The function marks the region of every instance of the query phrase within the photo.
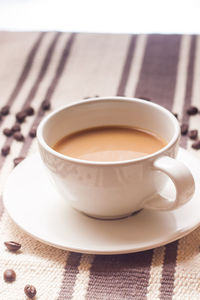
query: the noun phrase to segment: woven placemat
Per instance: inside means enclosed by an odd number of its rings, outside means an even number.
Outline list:
[[[27,33],[0,32],[0,106],[9,105],[10,109],[9,115],[2,117],[0,124],[0,147],[10,146],[10,153],[6,156],[0,156],[0,190],[1,194],[9,174],[14,167],[13,159],[17,157],[25,157],[37,151],[37,144],[35,139],[29,136],[30,130],[37,127],[43,116],[64,104],[88,97],[117,95],[122,96],[146,98],[162,105],[178,115],[180,121],[188,124],[191,129],[200,129],[200,114],[189,117],[185,110],[191,105],[199,106],[200,92],[200,37],[189,35],[126,35],[62,33],[55,32],[43,33],[39,32]],[[159,248],[143,252],[124,255],[107,256],[79,254],[60,250],[43,244],[25,234],[13,223],[4,210],[1,201],[0,238],[0,262],[2,275],[0,281],[0,300],[19,300],[26,299],[24,292],[24,285],[31,284],[37,288],[37,295],[35,299],[47,300],[62,299],[120,300],[165,299],[200,299],[200,255],[199,251],[200,239],[199,228],[180,240]],[[35,113],[27,118],[21,126],[21,131],[25,138],[23,142],[16,141],[13,137],[6,137],[2,132],[4,128],[11,128],[15,123],[15,114],[29,105],[34,108]],[[21,250],[15,253],[9,252],[4,245],[4,241],[13,240],[22,244]],[[16,273],[16,281],[7,284],[3,279],[3,270],[12,268]],[[191,148],[191,142],[186,134],[181,140],[181,146],[200,156],[199,152]],[[46,110],[41,106],[44,101],[50,105],[50,110]]]

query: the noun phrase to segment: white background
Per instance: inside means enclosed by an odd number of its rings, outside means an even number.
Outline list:
[[[92,32],[136,33],[200,33],[200,0],[106,0],[0,0],[0,30],[54,30],[69,31]]]

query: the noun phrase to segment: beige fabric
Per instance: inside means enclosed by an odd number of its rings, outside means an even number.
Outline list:
[[[149,283],[147,297],[147,299],[154,300],[160,299],[160,288],[161,284],[160,280],[162,275],[162,267],[164,258],[165,248],[166,247],[160,247],[155,249],[154,250],[154,251],[151,268]]]
[[[131,68],[129,79],[126,86],[125,95],[131,97],[133,97],[135,94],[136,89],[139,78],[140,73],[143,60],[147,41],[147,36],[145,35],[138,35],[137,39],[136,48],[134,54],[132,63]]]
[[[200,92],[200,87],[199,83],[200,77],[200,37],[198,37],[197,42],[197,44],[195,54],[194,76],[193,82],[191,99],[192,105],[197,106],[199,106]],[[191,130],[199,127],[200,117],[199,113],[198,115],[197,115],[190,119],[190,123],[189,125]],[[190,150],[194,155],[200,158],[200,153],[194,150],[190,147],[192,143],[192,142],[190,139],[188,142]]]
[[[57,299],[62,279],[63,272],[63,268],[66,262],[68,256],[68,252],[53,248],[39,242],[25,234],[12,222],[5,212],[1,220],[0,237],[0,258],[1,272],[7,269],[13,269],[16,273],[16,280],[12,283],[7,283],[2,280],[0,282],[0,291],[1,289],[0,299],[19,300],[26,299],[23,290],[26,284],[34,285],[37,289],[37,299],[48,300],[53,299]],[[19,253],[12,253],[6,250],[3,244],[4,240],[12,240],[17,241],[23,245]]]
[[[26,299],[23,291],[25,284],[34,284],[37,289],[37,300],[71,299],[75,300],[92,299],[127,299],[142,300],[171,299],[175,300],[184,299],[200,299],[199,256],[200,234],[199,228],[180,240],[177,244],[178,251],[173,250],[175,259],[166,263],[167,246],[161,247],[147,253],[102,257],[91,255],[71,253],[51,247],[37,241],[20,230],[4,211],[0,221],[0,254],[1,272],[8,268],[14,269],[17,275],[16,281],[9,284],[0,279],[0,300],[19,300]],[[181,121],[184,114],[187,90],[188,68],[193,57],[191,57],[192,41],[196,40],[194,62],[191,103],[199,107],[200,85],[200,37],[194,37],[186,35],[180,37],[139,35],[134,38],[130,35],[85,34],[81,33],[75,35],[71,48],[66,57],[66,63],[50,99],[52,110],[64,104],[73,102],[89,96],[109,96],[116,95],[122,78],[125,66],[130,49],[130,43],[133,42],[132,59],[126,64],[128,75],[124,87],[124,96],[155,96],[155,100],[162,105],[164,96],[171,87],[164,84],[163,91],[155,84],[149,87],[149,83],[156,69],[160,71],[156,78],[163,82],[174,74],[168,73],[168,65],[166,60],[160,68],[155,63],[156,59],[165,54],[161,45],[167,40],[166,44],[175,45],[174,40],[180,41],[177,53],[177,58],[173,58],[171,54],[176,49],[166,48],[169,53],[169,64],[172,69],[175,59],[177,66],[172,70],[176,71],[173,97],[169,101],[173,112],[177,112]],[[14,33],[0,32],[0,39],[0,108],[6,104],[17,81],[30,52],[40,33]],[[0,149],[9,139],[2,134],[3,128],[10,128],[15,122],[15,113],[21,109],[38,76],[50,46],[57,33],[51,32],[45,34],[35,55],[28,73],[11,106],[11,113],[0,122]],[[27,140],[28,133],[40,109],[41,104],[54,77],[64,50],[71,37],[71,33],[62,33],[58,39],[49,61],[44,75],[31,102],[35,110],[35,114],[27,119],[22,125],[22,131]],[[21,153],[23,143],[12,141],[10,154],[5,158],[0,157],[0,193],[2,194],[4,186],[9,175],[13,168],[13,159]],[[2,243],[6,240],[12,240],[22,243],[22,250],[16,254],[8,251]],[[200,128],[200,114],[189,119],[190,128]],[[37,144],[34,138],[27,147],[28,156],[37,151]],[[188,141],[187,148],[198,157],[200,152],[191,149],[192,141]],[[169,279],[163,280],[163,275],[169,267]],[[149,75],[144,72],[144,66],[148,67]],[[161,292],[166,288],[168,296]],[[144,79],[143,86],[138,87]]]
[[[81,258],[79,268],[78,266],[78,271],[79,271],[76,277],[75,286],[74,284],[74,289],[72,297],[73,300],[80,300],[85,299],[85,297],[87,293],[88,283],[89,281],[90,269],[92,265],[93,259],[94,261],[94,256],[92,255],[87,255],[83,254]]]
[[[185,35],[184,35],[181,40],[180,53],[178,65],[177,77],[175,91],[173,109],[173,111],[178,113],[180,120],[182,117],[182,109],[184,102],[186,89],[187,71],[189,60],[189,52],[191,44],[191,36]]]
[[[82,99],[84,97],[93,97],[97,95],[104,96],[115,95],[119,79],[123,65],[130,36],[128,35],[114,35],[108,36],[105,34],[100,35],[98,34],[77,34],[76,41],[73,47],[73,54],[70,59],[63,75],[56,90],[52,100],[53,108]],[[121,42],[117,43],[120,37]]]

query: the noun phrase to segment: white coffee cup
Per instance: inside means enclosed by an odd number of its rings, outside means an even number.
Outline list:
[[[78,102],[65,106],[48,115],[40,124],[37,131],[37,136],[41,157],[55,185],[56,189],[60,192],[64,199],[70,203],[72,207],[90,216],[105,219],[113,219],[127,216],[143,208],[166,211],[176,209],[190,200],[194,192],[195,186],[193,177],[188,168],[181,162],[175,159],[179,147],[180,127],[178,122],[171,112],[156,104],[143,100],[121,97],[106,97],[102,98],[96,98]],[[134,160],[111,162],[98,162],[82,160],[66,156],[53,150],[52,147],[58,140],[69,134],[92,127],[104,126],[107,125],[116,125],[136,127],[149,130],[162,137],[168,144],[160,150],[154,153]],[[167,182],[166,176],[170,178],[174,184],[176,192],[175,199],[168,199],[161,196],[160,192]]]

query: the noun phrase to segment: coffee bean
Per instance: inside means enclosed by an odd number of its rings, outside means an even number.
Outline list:
[[[24,111],[20,111],[22,112],[18,112],[16,115],[16,119],[19,123],[23,123],[24,122],[27,115],[28,114]]]
[[[183,123],[181,126],[181,133],[182,135],[186,135],[188,131],[188,126],[189,128],[188,124]]]
[[[41,106],[43,110],[49,110],[50,108],[50,102],[47,100],[45,100],[43,101]]]
[[[32,298],[36,295],[37,292],[35,287],[33,285],[29,285],[29,284],[25,286],[24,291],[27,297]]]
[[[7,128],[6,127],[3,131],[3,134],[8,137],[10,137],[13,133],[13,131],[11,129]]]
[[[22,133],[18,131],[14,133],[13,136],[15,140],[19,141],[23,141],[24,139],[24,137]]]
[[[82,99],[86,100],[92,97],[87,96]]]
[[[2,107],[1,110],[1,114],[4,115],[4,116],[9,114],[10,109],[9,105],[6,105]]]
[[[30,130],[29,135],[29,136],[33,138],[36,137],[36,133],[37,129],[34,127]]]
[[[6,145],[8,146],[4,146],[1,150],[1,154],[4,156],[7,156],[9,154],[10,150],[10,146]]]
[[[198,108],[194,106],[190,106],[186,111],[188,115],[194,115],[198,113]]]
[[[22,161],[26,158],[24,157],[18,157],[13,160],[14,164],[14,166],[16,166]]]
[[[13,133],[19,131],[21,131],[21,128],[19,124],[16,124],[12,126],[11,129]]]
[[[34,114],[34,110],[31,106],[27,106],[29,107],[25,108],[25,110],[24,110],[28,116],[30,116]]]
[[[188,135],[190,138],[191,139],[195,140],[197,138],[198,134],[198,130],[190,130],[188,134]]]
[[[178,114],[177,113],[173,113],[173,114],[178,120]]]
[[[195,141],[192,145],[192,148],[196,150],[199,150],[200,148],[200,140]]]
[[[143,96],[137,98],[144,100],[151,102],[149,101],[153,101],[151,99],[147,97],[141,97]]]
[[[11,282],[15,281],[16,277],[16,275],[15,271],[11,269],[7,269],[6,271],[5,269],[4,276],[4,280],[7,282]]]
[[[13,241],[8,241],[3,243],[5,244],[5,245],[9,251],[15,252],[21,248],[21,244],[18,243]]]

